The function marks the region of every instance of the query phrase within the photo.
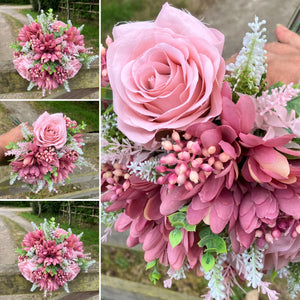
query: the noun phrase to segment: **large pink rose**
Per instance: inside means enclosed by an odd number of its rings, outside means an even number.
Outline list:
[[[67,71],[68,77],[69,79],[74,77],[78,72],[81,69],[82,65],[79,60],[74,58],[74,59],[69,60],[67,63],[66,69]]]
[[[107,50],[107,67],[114,98],[114,109],[118,116],[118,127],[130,139],[151,148],[156,133],[161,130],[170,129],[184,130],[194,122],[205,121],[221,114],[221,89],[225,71],[225,64],[221,54],[225,37],[218,31],[207,27],[197,19],[181,10],[172,7],[165,3],[155,22],[137,22],[124,24],[114,27],[113,33],[114,41]]]
[[[80,271],[80,268],[76,263],[72,262],[67,266],[66,272],[67,277],[67,281],[71,281],[77,276]]]
[[[65,145],[67,137],[66,123],[62,113],[58,113],[50,115],[45,111],[33,124],[33,132],[36,139],[36,145],[46,147],[53,146],[58,149],[62,148]]]
[[[29,260],[24,260],[18,264],[19,269],[21,273],[25,278],[27,280],[31,282],[35,281],[34,280],[33,270],[35,269],[37,265],[31,261]]]
[[[29,56],[23,56],[23,55],[13,60],[14,66],[20,75],[20,76],[29,81],[31,80],[31,75],[28,69],[29,69],[33,62],[33,59],[29,58]]]

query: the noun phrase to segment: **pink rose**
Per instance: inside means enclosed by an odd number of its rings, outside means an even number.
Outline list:
[[[34,280],[33,270],[36,268],[36,264],[30,261],[30,260],[26,260],[21,262],[18,264],[19,269],[21,273],[24,277],[27,280],[31,282],[35,281]]]
[[[54,236],[59,239],[60,239],[62,235],[66,235],[65,236],[69,233],[68,232],[61,228],[57,228],[54,233]]]
[[[23,55],[13,60],[14,66],[17,71],[20,75],[20,76],[29,81],[31,80],[31,75],[29,71],[28,70],[31,65],[32,65],[33,61],[32,59],[28,58],[28,56],[23,56]]]
[[[58,113],[50,115],[45,111],[33,124],[33,132],[36,139],[36,145],[46,147],[53,146],[58,149],[62,148],[66,144],[67,135],[66,124],[62,113]]]
[[[61,21],[58,21],[56,19],[52,25],[52,29],[55,31],[59,32],[60,30],[60,28],[67,28],[67,24]]]
[[[81,69],[82,65],[78,59],[73,59],[69,61],[68,60],[66,68],[68,76],[69,79],[74,77],[78,72]]]
[[[80,271],[80,268],[76,263],[72,262],[67,266],[66,272],[67,277],[67,281],[71,281],[77,276]]]
[[[107,64],[108,74],[113,92],[114,108],[118,116],[118,127],[130,139],[140,144],[144,144],[149,148],[155,146],[154,139],[157,132],[161,130],[170,129],[184,130],[193,123],[201,121],[205,122],[221,113],[221,91],[225,70],[225,64],[221,54],[225,37],[218,31],[207,27],[199,20],[181,10],[172,7],[165,3],[155,22],[135,22],[115,26],[113,31],[114,41],[107,50]]]

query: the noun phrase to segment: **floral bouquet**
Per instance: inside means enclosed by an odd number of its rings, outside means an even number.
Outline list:
[[[204,299],[230,299],[234,287],[244,281],[273,300],[278,298],[278,292],[271,289],[269,282],[263,280],[263,275],[271,270],[280,277],[286,277],[290,293],[294,296],[300,289],[300,149],[299,86],[277,84],[268,88],[265,81],[266,75],[264,21],[250,23],[251,32],[246,34],[242,48],[235,62],[226,67],[222,54],[224,36],[215,29],[206,27],[202,22],[185,12],[172,7],[165,3],[155,22],[134,22],[115,26],[113,30],[113,42],[109,41],[107,51],[102,51],[101,63],[104,68],[105,100],[102,121],[103,150],[102,161],[102,219],[107,227],[104,242],[113,226],[117,232],[129,231],[128,248],[142,243],[147,269],[151,269],[150,279],[155,283],[161,276],[157,269],[158,263],[168,267],[168,278],[164,282],[165,287],[170,287],[173,281],[185,277],[185,272],[194,271],[197,276],[204,276],[208,281],[209,292]],[[109,107],[108,90],[111,86],[114,102]]]
[[[50,222],[45,219],[38,228],[32,221],[34,231],[27,233],[22,242],[22,249],[16,249],[19,254],[18,261],[18,267],[25,279],[33,283],[31,290],[32,293],[38,287],[43,291],[46,298],[47,292],[51,293],[61,287],[64,287],[65,291],[69,294],[68,283],[74,279],[82,269],[87,272],[89,267],[97,261],[89,259],[88,254],[84,254],[83,248],[83,244],[80,240],[82,233],[78,236],[72,233],[71,229],[66,231],[55,224],[55,219],[51,218]]]
[[[92,61],[99,56],[89,56],[92,54],[91,49],[85,48],[84,41],[84,36],[80,34],[84,24],[79,28],[73,27],[71,21],[66,24],[54,18],[51,8],[47,14],[42,11],[35,21],[28,13],[29,25],[24,25],[18,36],[16,45],[10,45],[15,49],[13,62],[16,69],[21,76],[30,82],[28,91],[36,86],[43,91],[44,97],[46,90],[50,91],[55,89],[64,84],[65,89],[69,92],[68,79],[73,78],[84,64],[89,68]]]
[[[76,166],[81,166],[86,165],[83,155],[82,146],[84,145],[81,132],[87,125],[83,122],[79,126],[77,123],[61,113],[49,114],[45,111],[33,124],[33,129],[32,131],[27,128],[26,124],[22,124],[22,132],[25,140],[15,143],[10,143],[6,148],[10,149],[4,154],[7,156],[15,156],[10,163],[12,169],[10,181],[11,186],[16,180],[20,180],[27,184],[31,190],[37,193],[44,187],[48,187],[49,191],[55,190],[53,184],[60,183],[64,183],[69,176],[69,173],[72,173]]]

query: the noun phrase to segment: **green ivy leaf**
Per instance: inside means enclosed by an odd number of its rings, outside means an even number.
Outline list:
[[[199,247],[206,247],[206,248],[205,252],[210,253],[210,252],[223,253],[227,253],[226,243],[225,242],[219,235],[212,233],[212,232],[209,227],[207,227],[203,229],[199,232],[201,240],[198,243]]]
[[[149,274],[149,278],[151,282],[153,282],[154,285],[156,285],[157,281],[161,278],[161,274],[157,271],[156,266],[151,274]]]
[[[179,228],[175,228],[174,230],[170,232],[169,236],[169,240],[173,249],[175,247],[182,241],[183,236],[182,232]]]
[[[153,260],[153,261],[147,263],[146,268],[146,270],[150,269],[156,265],[157,260]]]
[[[213,255],[210,253],[208,252],[204,254],[201,259],[201,264],[205,272],[208,272],[209,271],[214,267],[215,263],[215,259]]]
[[[176,228],[183,228],[187,231],[196,231],[196,225],[191,225],[187,222],[186,217],[186,212],[184,211],[179,211],[168,216],[168,218],[172,226]]]

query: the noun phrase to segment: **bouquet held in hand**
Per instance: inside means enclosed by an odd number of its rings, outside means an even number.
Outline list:
[[[30,187],[31,190],[37,193],[44,187],[48,187],[49,192],[54,190],[54,184],[63,183],[69,178],[69,174],[78,166],[86,165],[83,155],[82,146],[84,145],[81,132],[85,127],[86,123],[79,124],[61,113],[49,114],[45,111],[33,124],[33,129],[31,132],[23,123],[22,132],[25,140],[15,143],[11,143],[7,146],[8,150],[5,155],[14,157],[10,163],[12,168],[10,184],[13,184],[16,180],[20,180]]]
[[[299,86],[278,84],[267,88],[266,78],[264,22],[256,19],[249,25],[251,32],[247,33],[243,41],[243,47],[234,63],[226,67],[222,54],[224,35],[215,29],[206,27],[202,22],[185,12],[172,7],[166,3],[154,22],[133,22],[115,26],[113,30],[113,41],[108,40],[108,49],[102,52],[101,63],[105,96],[112,90],[112,104],[102,114],[102,199],[103,203],[102,218],[107,227],[104,241],[112,228],[119,232],[129,230],[128,248],[142,243],[147,269],[151,269],[150,278],[154,283],[162,276],[156,269],[160,263],[168,268],[164,286],[169,288],[174,280],[185,278],[185,273],[193,271],[198,276],[204,276],[208,281],[209,291],[204,299],[229,299],[233,294],[233,289],[241,279],[273,300],[278,298],[278,294],[262,276],[272,270],[279,276],[287,278],[289,292],[294,296],[300,289],[298,280],[300,273],[300,149]],[[106,97],[105,106],[110,103]]]
[[[23,240],[21,249],[16,249],[19,254],[18,261],[18,266],[21,273],[27,280],[33,283],[31,291],[33,292],[36,288],[40,288],[40,290],[44,290],[44,296],[46,297],[48,291],[52,296],[52,292],[57,290],[62,286],[68,294],[69,293],[68,282],[74,280],[81,270],[87,272],[89,267],[96,262],[94,260],[90,260],[88,254],[84,254],[83,248],[83,244],[80,240],[83,233],[76,235],[72,233],[71,228],[67,231],[56,225],[54,217],[47,222],[46,218],[39,228],[32,222],[34,231],[27,233]]]
[[[69,20],[67,24],[54,18],[51,8],[48,13],[42,12],[35,21],[30,15],[27,15],[30,23],[22,28],[17,38],[17,44],[11,46],[15,49],[13,62],[16,69],[22,77],[30,82],[28,89],[29,90],[36,86],[43,91],[43,97],[47,89],[49,92],[63,85],[68,92],[69,90],[68,79],[73,78],[84,64],[89,68],[92,61],[99,56],[91,56],[91,49],[85,47],[84,41],[84,37],[81,33],[83,25],[79,28],[74,27]]]

